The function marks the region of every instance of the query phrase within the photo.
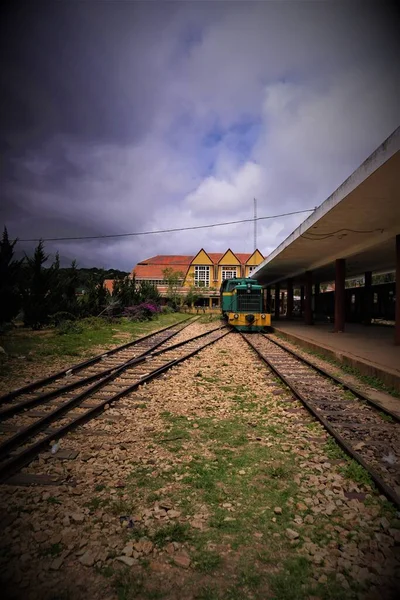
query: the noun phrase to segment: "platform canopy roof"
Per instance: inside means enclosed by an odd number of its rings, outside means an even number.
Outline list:
[[[303,283],[305,271],[312,271],[316,279],[321,282],[334,280],[335,274],[335,259],[346,258],[346,277],[362,275],[367,271],[381,271],[395,269],[395,236],[400,233],[400,128],[398,128],[355,172],[264,260],[252,274],[253,278],[266,285],[282,282],[284,288],[287,278],[293,278],[296,283]]]

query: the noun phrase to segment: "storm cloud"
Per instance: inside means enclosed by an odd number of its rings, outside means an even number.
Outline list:
[[[394,5],[382,3],[298,2],[62,2],[11,3],[3,13],[0,41],[3,61],[2,78],[1,145],[3,160],[0,222],[8,226],[10,237],[28,238],[97,235],[154,230],[252,218],[254,196],[258,201],[258,216],[308,209],[319,205],[399,124],[399,18]],[[80,266],[102,266],[130,270],[137,261],[158,253],[194,253],[202,246],[215,253],[229,247],[245,253],[254,249],[251,222],[212,229],[126,238],[46,243],[47,252],[59,250],[64,263],[76,257]],[[306,217],[299,215],[258,223],[258,247],[266,256]],[[20,241],[19,247],[29,252],[36,244]]]

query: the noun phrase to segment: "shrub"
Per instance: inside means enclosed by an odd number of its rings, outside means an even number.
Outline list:
[[[165,305],[161,307],[161,312],[164,314],[171,314],[176,312],[174,308],[171,306],[169,305]]]
[[[152,302],[144,302],[135,306],[126,307],[124,311],[124,316],[128,317],[129,320],[134,321],[142,321],[149,320],[155,316],[156,314],[160,312],[160,307]]]
[[[73,321],[69,320],[64,320],[66,321],[61,321],[57,327],[57,334],[60,335],[70,334],[72,333],[79,334],[83,332],[83,328],[77,323]]]
[[[75,315],[69,312],[65,311],[59,311],[50,316],[51,323],[56,327],[58,327],[61,323],[69,321],[75,321],[76,319]]]
[[[102,317],[90,316],[84,318],[80,320],[83,326],[94,329],[102,329],[106,323],[106,319]]]

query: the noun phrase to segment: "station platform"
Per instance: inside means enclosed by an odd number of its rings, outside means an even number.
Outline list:
[[[318,353],[328,358],[332,358],[356,369],[363,375],[377,378],[384,382],[387,386],[400,391],[400,346],[394,346],[394,328],[372,325],[367,327],[359,324],[346,324],[346,331],[342,333],[333,333],[333,323],[318,323],[309,327],[302,322],[278,320],[272,321],[273,332],[284,334],[286,338],[304,348]]]

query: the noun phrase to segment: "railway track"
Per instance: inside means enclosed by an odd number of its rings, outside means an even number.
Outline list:
[[[328,373],[315,367],[294,352],[290,351],[263,334],[241,334],[243,338],[303,404],[324,426],[346,452],[366,469],[380,490],[396,505],[400,508],[400,425],[396,416],[389,417],[378,410],[376,406],[367,403],[368,398],[363,398],[361,393],[357,392],[358,398],[342,385],[338,384],[337,380]]]
[[[119,361],[128,361],[141,355],[151,351],[172,338],[197,319],[188,318],[181,322],[164,328],[111,349],[105,352],[46,377],[32,382],[22,387],[15,389],[4,395],[0,396],[0,408],[5,405],[9,408],[11,401],[22,399],[20,409],[24,410],[23,402],[30,401],[25,407],[34,406],[34,399],[39,395],[41,404],[45,397],[49,400],[57,395],[59,389],[66,387],[65,378],[68,378],[69,389],[73,390],[112,371]]]
[[[12,400],[0,413],[0,424],[2,432],[0,439],[0,482],[5,481],[12,475],[30,462],[43,450],[48,450],[52,440],[58,440],[74,429],[100,414],[119,399],[134,391],[140,386],[163,373],[226,335],[230,331],[224,326],[220,326],[212,330],[171,345],[171,339],[178,331],[172,332],[172,328],[167,331],[159,332],[146,338],[145,345],[138,343],[135,347],[135,356],[127,359],[124,353],[120,355],[121,362],[89,375],[85,372],[85,377],[71,384],[61,385],[60,381],[56,380],[57,388],[48,390],[30,398],[25,398],[26,392],[12,396]],[[78,394],[73,393],[78,386],[82,388]],[[23,396],[23,400],[15,403],[15,398]],[[164,333],[164,341],[159,337]],[[40,411],[35,410],[40,405]]]

